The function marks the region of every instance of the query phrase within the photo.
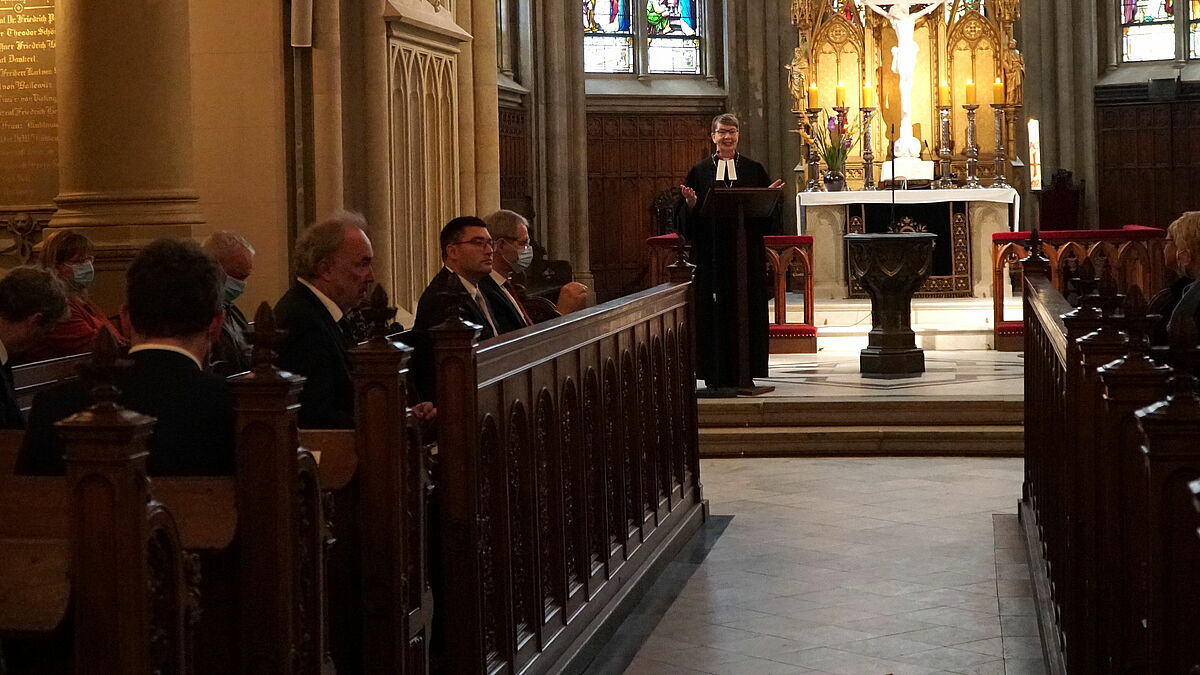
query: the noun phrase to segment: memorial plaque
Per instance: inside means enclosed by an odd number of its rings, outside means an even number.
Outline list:
[[[51,204],[58,191],[58,149],[55,57],[56,37],[54,0],[0,0],[0,168],[0,206],[37,205]]]

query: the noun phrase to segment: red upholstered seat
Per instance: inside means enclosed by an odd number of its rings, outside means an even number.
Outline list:
[[[995,332],[998,335],[1019,335],[1023,334],[1023,322],[1007,322],[1001,322],[996,325]]]
[[[1040,231],[1040,237],[1045,241],[1080,240],[1147,240],[1164,238],[1166,233],[1164,229],[1137,225],[1126,225],[1119,229],[1087,230],[1064,230]],[[1029,238],[1030,231],[1019,231],[1017,232],[1000,232],[991,234],[993,241],[1022,241]]]
[[[764,237],[764,244],[769,247],[777,247],[798,246],[807,245],[811,246],[814,238],[810,235],[770,235]]]
[[[813,337],[817,335],[817,329],[815,326],[802,324],[773,324],[768,327],[770,337]]]

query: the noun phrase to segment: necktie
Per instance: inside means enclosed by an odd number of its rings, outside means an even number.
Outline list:
[[[493,321],[485,298],[484,298],[480,289],[476,288],[472,294],[472,296],[476,303],[480,308],[491,330],[493,336],[500,334]]]
[[[533,322],[526,311],[516,291],[515,286],[511,280],[506,280],[503,287],[509,294],[512,298],[525,323],[526,326],[532,325]]]

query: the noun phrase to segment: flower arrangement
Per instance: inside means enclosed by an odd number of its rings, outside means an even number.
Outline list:
[[[806,111],[802,111],[804,122],[798,131],[806,143],[814,148],[831,171],[841,171],[845,168],[848,155],[859,140],[858,122],[840,121],[838,116],[825,113],[823,109],[817,119],[811,119]],[[825,115],[823,124],[819,119],[820,115]]]

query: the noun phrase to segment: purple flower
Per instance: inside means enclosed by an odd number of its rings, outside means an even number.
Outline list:
[[[836,117],[830,116],[827,121],[827,131],[834,132],[838,130],[838,121]]]
[[[852,141],[852,137],[846,136],[843,140],[843,145],[847,150],[851,147],[853,143]]]

